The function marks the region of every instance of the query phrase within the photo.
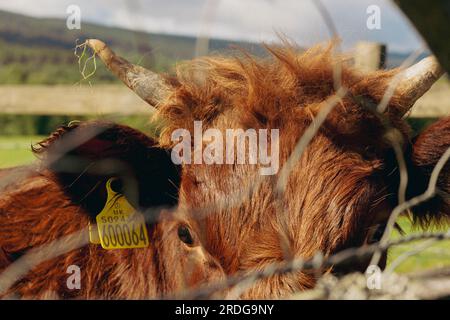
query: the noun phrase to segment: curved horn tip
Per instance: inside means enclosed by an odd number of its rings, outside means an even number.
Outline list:
[[[96,39],[88,39],[87,41],[86,39],[86,44],[91,48],[97,53],[104,49],[106,47],[107,47],[105,43],[103,41]]]
[[[436,58],[434,56],[430,56],[423,59],[417,63],[408,68],[404,70],[405,74],[404,73],[406,79],[419,78],[423,78],[427,75],[433,77],[437,80],[441,76],[442,76],[444,72]]]
[[[401,71],[401,75],[402,77],[398,85],[396,90],[405,100],[405,106],[404,115],[410,109],[419,98],[425,94],[438,79],[442,76],[444,72],[435,57],[432,56],[425,58],[408,68]]]
[[[115,53],[102,41],[97,39],[88,39],[87,41],[86,39],[86,44],[99,56],[101,60],[105,62],[105,64],[109,67],[110,60],[114,57],[115,57]]]

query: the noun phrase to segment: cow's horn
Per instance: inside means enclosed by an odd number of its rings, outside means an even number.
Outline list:
[[[398,92],[402,95],[407,103],[408,110],[412,107],[415,102],[430,89],[430,87],[443,75],[443,71],[438,62],[434,57],[428,57],[402,71],[401,79],[397,87]]]
[[[121,80],[140,97],[152,106],[157,107],[170,93],[170,87],[161,75],[146,69],[140,66],[132,64],[123,58],[118,56],[102,41],[95,39],[90,39],[85,42],[96,53],[113,74]]]

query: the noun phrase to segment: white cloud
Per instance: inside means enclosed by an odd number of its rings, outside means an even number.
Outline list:
[[[180,34],[197,36],[205,33],[213,37],[254,40],[255,41],[270,41],[276,38],[275,32],[282,32],[302,45],[309,45],[329,39],[329,33],[323,20],[312,0],[152,0],[42,0],[36,1],[26,0],[0,0],[0,9],[8,10],[40,17],[48,16],[65,17],[67,5],[74,4],[79,5],[82,11],[82,19],[103,24],[148,31]],[[420,39],[395,6],[389,0],[322,0],[332,17],[346,48],[359,40],[368,40],[386,42],[391,49],[407,51],[416,49],[422,45]],[[366,7],[373,4],[381,7],[382,30],[367,30],[366,25]]]

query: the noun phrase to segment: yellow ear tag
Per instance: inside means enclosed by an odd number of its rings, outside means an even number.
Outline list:
[[[101,246],[106,249],[144,248],[149,245],[148,235],[144,216],[133,208],[124,195],[116,192],[111,188],[111,183],[116,179],[112,178],[106,182],[107,195],[107,199],[105,207],[96,218],[98,233],[90,232],[90,238],[92,242],[100,240]]]

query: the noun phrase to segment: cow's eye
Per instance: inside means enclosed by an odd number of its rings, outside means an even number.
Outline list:
[[[178,229],[178,236],[181,241],[190,246],[192,246],[194,243],[191,233],[189,229],[186,225],[180,225]]]

